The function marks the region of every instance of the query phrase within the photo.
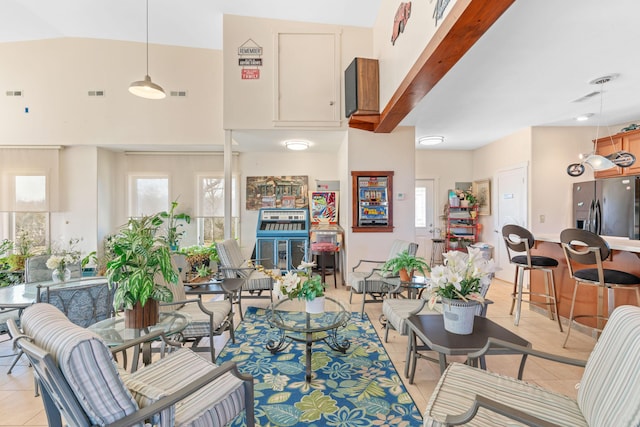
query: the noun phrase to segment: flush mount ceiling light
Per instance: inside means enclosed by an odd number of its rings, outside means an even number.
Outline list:
[[[444,142],[444,137],[442,136],[423,136],[418,139],[418,143],[419,145],[428,146],[436,145]]]
[[[594,115],[595,114],[591,113],[587,113],[576,117],[575,118],[576,121],[585,121],[590,120],[588,119]]]
[[[300,140],[288,140],[290,141],[285,141],[285,145],[287,149],[296,151],[300,151],[305,150],[309,148],[309,143],[308,141]]]
[[[166,95],[162,87],[152,82],[149,73],[149,15],[148,0],[146,0],[146,74],[144,80],[131,83],[129,87],[129,92],[137,96],[148,99],[162,99],[166,97]]]

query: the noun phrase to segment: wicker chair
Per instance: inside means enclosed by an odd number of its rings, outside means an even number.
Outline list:
[[[25,309],[19,331],[11,319],[9,325],[16,346],[26,354],[34,368],[39,382],[49,426],[62,427],[61,415],[68,425],[77,426],[103,425],[116,426],[142,425],[146,421],[163,426],[181,425],[224,426],[245,410],[247,426],[254,426],[253,405],[253,381],[251,377],[240,374],[234,364],[228,363],[218,366],[200,357],[186,347],[132,373],[117,369],[111,351],[97,335],[70,322],[63,313],[49,304],[38,303]]]

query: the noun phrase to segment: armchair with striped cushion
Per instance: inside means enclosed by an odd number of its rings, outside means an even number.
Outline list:
[[[146,422],[161,426],[224,426],[245,411],[247,425],[254,426],[253,380],[251,376],[240,374],[235,365],[229,362],[218,366],[202,358],[186,347],[132,373],[124,372],[118,369],[110,350],[100,337],[90,331],[70,322],[63,313],[50,304],[37,303],[24,310],[20,331],[11,319],[9,325],[16,346],[24,351],[34,368],[40,386],[49,426],[62,427],[62,415],[67,425],[76,426],[142,426]]]

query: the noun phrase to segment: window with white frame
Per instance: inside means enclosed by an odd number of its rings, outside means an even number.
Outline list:
[[[140,217],[166,211],[169,206],[169,178],[166,176],[130,176],[129,182],[130,182],[129,190],[130,194],[129,217]]]
[[[198,198],[197,203],[198,213],[197,217],[198,239],[199,244],[207,245],[224,239],[225,199],[224,191],[225,181],[223,177],[210,175],[200,175],[198,178]],[[232,193],[231,197],[232,225],[231,236],[237,239],[239,226],[238,203],[237,178],[232,177]]]

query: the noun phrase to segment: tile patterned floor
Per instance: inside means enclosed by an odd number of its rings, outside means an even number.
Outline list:
[[[586,359],[596,341],[585,334],[573,333],[568,348],[562,349],[564,334],[559,331],[557,323],[523,305],[523,312],[519,327],[513,326],[513,320],[509,313],[511,284],[495,279],[487,296],[495,303],[488,308],[488,317],[504,327],[515,332],[532,343],[533,348],[575,358]],[[23,359],[10,375],[5,374],[13,358],[0,356],[0,426],[46,426],[47,422],[41,399],[34,397],[32,371]],[[523,379],[550,389],[575,397],[577,392],[576,385],[582,374],[582,369],[529,358]],[[405,384],[419,409],[424,408],[440,376],[438,365],[426,360],[419,360],[414,385]],[[389,335],[389,341],[385,346],[400,375],[404,372],[406,349],[406,338],[392,330]],[[486,359],[488,369],[511,376],[516,376],[519,359],[515,356],[491,356]],[[366,304],[366,311],[382,338],[384,332],[378,320],[381,313],[381,304]],[[328,294],[348,304],[349,296],[348,287],[340,286],[336,289],[330,286]],[[6,334],[0,336],[0,355],[9,354],[12,350]],[[245,298],[242,305],[267,306],[267,300]],[[361,295],[355,295],[351,310],[360,311]],[[226,336],[215,338],[215,344],[218,349],[222,348],[226,341]]]

